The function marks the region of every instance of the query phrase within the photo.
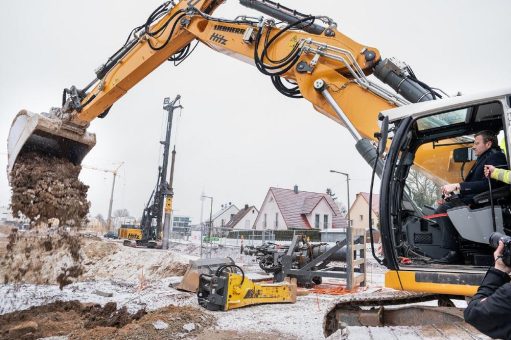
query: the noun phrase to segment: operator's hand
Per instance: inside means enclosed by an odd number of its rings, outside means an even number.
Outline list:
[[[458,183],[455,183],[451,184],[447,184],[441,187],[441,190],[442,194],[447,195],[455,191],[460,189],[460,184]]]
[[[504,243],[501,241],[499,241],[499,245],[495,251],[494,254],[495,264],[495,268],[501,271],[509,274],[511,271],[511,267],[506,266],[503,261],[501,256],[502,256],[504,248]]]
[[[486,177],[490,177],[493,172],[495,169],[495,167],[491,165],[485,165],[484,168],[484,173]]]

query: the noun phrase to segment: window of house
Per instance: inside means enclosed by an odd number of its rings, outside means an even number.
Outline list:
[[[250,229],[250,221],[251,220],[247,219],[245,221],[245,227],[246,229]]]
[[[319,229],[320,225],[320,214],[315,214],[315,228]]]
[[[275,226],[277,229],[278,225],[278,220],[279,216],[278,211],[275,216]]]
[[[360,221],[363,221],[363,215],[360,215]]]
[[[263,229],[266,229],[267,227],[267,215],[265,212],[264,216],[263,225]]]
[[[224,219],[221,219],[221,226],[223,227],[225,222]]]
[[[329,215],[327,214],[324,215],[323,228],[326,229],[328,228],[329,219]]]

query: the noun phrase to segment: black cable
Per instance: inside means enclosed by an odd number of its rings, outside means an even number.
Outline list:
[[[286,86],[285,85],[282,81],[282,79],[286,80],[287,81],[286,79],[279,76],[271,76],[271,79],[273,84],[278,91],[284,95],[291,98],[303,98],[300,91],[298,86],[297,85],[290,88]]]
[[[173,35],[175,29],[179,21],[182,17],[186,16],[186,14],[184,10],[179,10],[170,17],[161,28],[154,32],[148,32],[149,35],[154,37],[157,34],[164,31],[167,27],[170,22],[175,18],[177,18],[176,19],[169,33],[165,42],[161,45],[157,47],[152,45],[151,41],[147,40],[148,44],[150,48],[156,51],[160,50],[166,47],[170,41]],[[147,32],[147,28],[146,26],[146,30]]]
[[[288,25],[268,40],[271,32],[271,26],[266,31],[265,38],[263,44],[263,49],[261,54],[259,57],[259,46],[261,42],[263,28],[262,27],[258,30],[255,38],[254,55],[254,61],[257,69],[262,73],[271,77],[272,83],[279,92],[284,95],[291,98],[303,98],[298,86],[289,87],[284,84],[280,76],[289,71],[297,62],[300,56],[300,51],[297,43],[288,54],[279,60],[274,60],[268,56],[268,50],[273,43],[283,34],[287,31],[308,21],[308,25],[314,24],[315,17],[310,16]],[[264,63],[265,59],[275,65],[268,65]]]
[[[374,164],[372,168],[372,173],[370,186],[369,197],[369,225],[371,248],[372,254],[376,261],[381,265],[383,264],[383,260],[378,257],[375,252],[373,233],[372,222],[372,196],[374,184],[374,180],[379,159],[379,150],[377,147],[376,152],[376,156]]]
[[[287,26],[270,39],[267,43],[265,41],[265,45],[261,57],[261,62],[265,63],[264,62],[264,58],[266,57],[269,61],[271,61],[267,55],[266,53],[269,46],[284,33],[288,30],[289,30],[301,23],[304,22],[311,20],[312,21],[303,27],[306,27],[313,24],[316,18],[313,16],[309,16],[294,23]],[[290,54],[291,55],[297,48],[298,44],[295,44],[294,48],[293,49]],[[270,28],[268,28],[267,33],[267,37],[269,36],[269,32]]]
[[[187,45],[170,57],[169,56],[168,61],[170,61],[174,62],[174,66],[177,66],[183,62],[195,49],[198,45],[200,41],[197,40],[193,48],[191,48],[191,43]]]
[[[307,17],[287,26],[279,32],[272,37],[268,42],[265,41],[261,57],[259,57],[259,45],[261,41],[262,33],[262,28],[257,32],[255,40],[254,55],[254,59],[256,66],[261,73],[271,76],[276,75],[281,75],[288,71],[295,64],[299,57],[299,50],[295,47],[287,56],[282,59],[285,61],[277,65],[265,65],[264,62],[265,56],[267,59],[267,52],[272,43],[288,30],[307,21],[311,21],[311,25],[314,21],[316,17],[310,16],[312,17]],[[273,72],[267,70],[274,70],[279,68],[279,71]]]
[[[242,279],[240,285],[240,287],[243,283],[245,278],[245,276],[244,272],[240,266],[233,264],[226,264],[228,265],[223,265],[218,268],[215,274],[217,276],[219,276],[225,269],[233,267],[239,269],[242,275]]]
[[[418,79],[410,66],[407,65],[406,68],[409,74],[409,79],[415,82],[427,90],[432,94],[434,100],[435,99],[440,98],[440,99],[443,98],[437,91],[433,90],[430,86],[423,82]]]
[[[161,28],[154,32],[150,33],[149,30],[150,25],[167,13],[169,9],[166,8],[169,3],[170,2],[166,2],[156,8],[150,15],[146,21],[144,25],[145,28],[147,33],[151,35],[153,34],[155,35],[159,33],[162,29],[164,30],[168,24],[169,22],[168,20]]]
[[[267,55],[265,55],[266,59],[272,63],[275,64],[287,63],[288,62],[290,57],[295,53],[298,48],[298,44],[295,44],[292,51],[286,56],[279,60],[273,60]],[[271,32],[271,27],[267,27],[269,28],[266,30],[265,41],[265,50],[267,49],[268,43],[268,39]]]

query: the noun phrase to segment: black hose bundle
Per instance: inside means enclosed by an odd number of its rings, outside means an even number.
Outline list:
[[[262,26],[258,31],[255,38],[254,59],[257,69],[262,73],[271,77],[273,85],[281,93],[291,98],[303,98],[297,85],[290,87],[284,85],[281,75],[282,75],[291,69],[297,62],[300,56],[300,52],[298,43],[295,45],[288,55],[279,60],[272,60],[268,55],[268,50],[275,41],[287,31],[296,27],[302,27],[305,22],[308,26],[314,23],[315,17],[313,16],[309,16],[288,25],[270,39],[268,41],[271,31],[271,27],[267,28],[262,51],[259,55],[259,47],[263,33]],[[271,63],[266,65],[265,60]],[[284,79],[289,83],[291,83],[288,80]]]

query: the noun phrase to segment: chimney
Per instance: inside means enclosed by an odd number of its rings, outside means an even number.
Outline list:
[[[229,206],[233,205],[231,204],[233,203],[229,202]]]
[[[245,204],[245,209],[246,211],[249,207],[248,204]]]
[[[298,187],[296,184],[294,187],[294,193],[297,194],[298,194]]]

